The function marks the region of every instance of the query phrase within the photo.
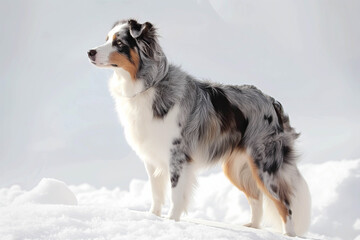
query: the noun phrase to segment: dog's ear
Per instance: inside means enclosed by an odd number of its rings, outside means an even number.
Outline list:
[[[156,29],[151,23],[147,22],[143,23],[144,24],[139,24],[136,20],[130,19],[128,22],[130,35],[135,39],[136,39],[140,48],[141,52],[145,54],[147,57],[152,58],[158,53],[159,47],[157,43],[157,34]]]
[[[147,22],[143,23],[145,24],[140,24],[135,20],[131,19],[128,21],[129,27],[130,35],[135,39],[141,38],[145,36],[153,30],[153,26],[151,23]]]

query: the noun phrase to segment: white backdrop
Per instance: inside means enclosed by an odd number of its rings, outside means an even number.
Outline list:
[[[360,131],[360,49],[358,45],[360,41],[360,2],[355,0],[301,1],[278,0],[274,1],[245,0],[215,1],[200,0],[166,1],[126,0],[40,1],[17,0],[0,2],[0,118],[0,187],[18,184],[25,188],[31,187],[43,177],[54,177],[71,184],[87,183],[97,186],[126,188],[132,178],[147,178],[142,164],[126,143],[106,84],[111,71],[94,68],[87,60],[87,50],[104,42],[107,32],[116,20],[132,17],[142,21],[150,21],[158,27],[163,48],[171,62],[176,63],[195,76],[229,84],[253,84],[280,101],[289,115],[292,125],[302,134],[298,144],[303,162],[319,162],[360,157],[360,145],[358,138]]]

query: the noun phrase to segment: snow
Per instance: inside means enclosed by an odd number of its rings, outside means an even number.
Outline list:
[[[353,226],[354,229],[356,230],[360,230],[360,219],[357,219]]]
[[[221,172],[207,176],[199,177],[199,183],[191,206],[186,216],[179,222],[174,222],[164,217],[160,218],[147,212],[151,202],[149,182],[135,179],[130,182],[129,190],[100,188],[96,188],[88,184],[69,186],[62,182],[54,179],[44,179],[30,191],[25,191],[18,185],[0,189],[0,239],[135,239],[243,239],[247,240],[268,239],[303,239],[301,238],[289,238],[266,228],[261,230],[242,227],[250,218],[250,213],[245,196],[231,185]],[[308,182],[313,199],[312,224],[307,239],[360,239],[360,197],[359,193],[360,181],[360,159],[354,160],[331,161],[320,164],[306,164],[299,167]],[[162,216],[166,215],[169,205],[165,204]]]
[[[54,204],[73,205],[77,205],[77,199],[73,192],[68,188],[64,182],[59,181],[55,179],[43,178],[40,182],[35,188],[30,191],[25,193],[18,197],[14,200],[14,204],[34,203],[41,204]]]
[[[353,226],[360,216],[360,160],[343,161],[331,161],[321,164],[308,164],[302,167],[301,169],[309,183],[310,190],[312,194],[313,209],[313,213],[311,231],[318,232],[329,235],[341,237],[344,239],[351,239],[360,234],[359,229],[354,231]]]
[[[1,239],[105,239],[207,239],[239,239],[240,235],[242,239],[246,240],[255,239],[287,239],[287,238],[265,230],[254,230],[243,227],[236,231],[229,229],[217,227],[212,227],[186,222],[176,222],[154,216],[148,213],[135,211],[123,208],[118,208],[114,206],[83,206],[73,207],[48,205],[31,208],[24,206],[16,208],[12,207],[8,208],[7,211],[2,211],[2,217],[14,219],[5,226],[1,223],[2,228],[0,229]]]

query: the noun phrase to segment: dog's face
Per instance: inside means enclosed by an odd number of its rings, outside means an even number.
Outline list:
[[[121,68],[129,73],[132,79],[136,79],[137,72],[138,72],[141,60],[141,55],[147,53],[146,46],[150,46],[149,43],[150,38],[155,34],[152,24],[147,22],[143,24],[139,24],[136,20],[124,20],[116,23],[106,37],[106,43],[88,51],[89,60],[96,66],[104,68]]]

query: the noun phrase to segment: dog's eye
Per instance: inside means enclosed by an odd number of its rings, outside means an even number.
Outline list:
[[[119,40],[116,41],[117,45],[121,46],[122,44],[123,43]]]

